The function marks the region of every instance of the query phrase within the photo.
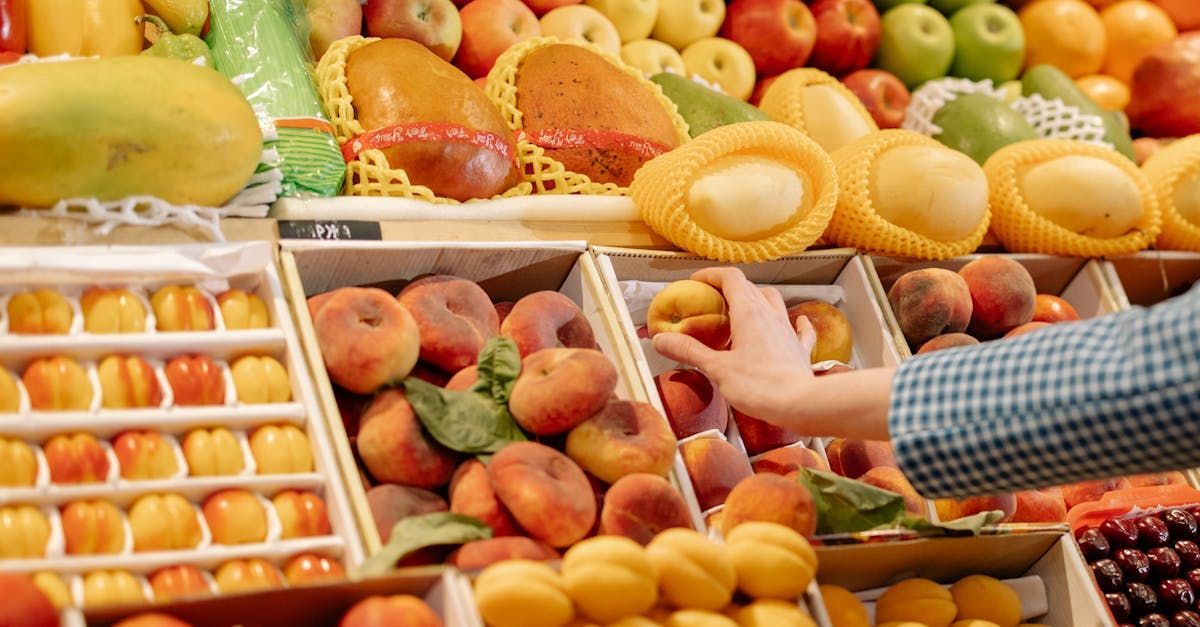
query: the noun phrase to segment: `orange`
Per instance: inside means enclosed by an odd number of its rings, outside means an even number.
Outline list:
[[[1167,13],[1154,4],[1145,0],[1123,0],[1101,11],[1101,20],[1105,28],[1108,45],[1103,71],[1127,84],[1131,82],[1134,70],[1143,57],[1154,47],[1174,40],[1178,34],[1176,27]]]
[[[1120,0],[1087,0],[1089,4],[1100,10],[1115,3]]]
[[[1098,105],[1108,111],[1122,111],[1129,103],[1131,96],[1130,88],[1118,79],[1105,75],[1090,75],[1076,79],[1076,84]]]
[[[1019,14],[1027,42],[1026,67],[1042,64],[1054,65],[1073,78],[1097,73],[1101,69],[1106,49],[1106,33],[1098,13],[1092,6],[1082,0],[1039,0],[1023,8]]]

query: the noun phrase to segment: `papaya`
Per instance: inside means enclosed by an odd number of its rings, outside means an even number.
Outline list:
[[[0,204],[34,208],[51,206],[61,199],[87,197],[108,201],[136,195],[153,195],[174,204],[220,206],[234,196],[252,176],[261,156],[262,136],[253,110],[239,90],[217,71],[168,58],[132,56],[19,65],[0,68]]]

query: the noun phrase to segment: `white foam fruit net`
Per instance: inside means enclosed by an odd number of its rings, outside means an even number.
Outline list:
[[[911,94],[910,101],[902,128],[930,136],[938,135],[943,130],[931,121],[936,113],[947,103],[964,94],[979,94],[1003,100],[1003,92],[994,87],[990,79],[979,82],[958,78],[946,78],[927,82]]]

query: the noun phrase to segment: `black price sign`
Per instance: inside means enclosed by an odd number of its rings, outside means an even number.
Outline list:
[[[343,220],[279,220],[278,225],[280,239],[302,239],[332,241],[355,240],[372,240],[377,241],[382,239],[379,222],[369,221]]]

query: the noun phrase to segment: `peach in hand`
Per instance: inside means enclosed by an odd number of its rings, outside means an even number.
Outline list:
[[[56,356],[36,359],[27,366],[22,376],[22,381],[26,389],[32,410],[51,411],[84,411],[90,409],[94,394],[92,383],[83,367],[70,357]]]
[[[846,363],[851,361],[853,349],[853,333],[848,318],[836,306],[820,301],[806,301],[788,308],[788,316],[794,329],[797,318],[806,316],[816,332],[816,342],[813,347],[810,358],[813,364],[831,360]]]
[[[557,551],[545,544],[523,536],[506,536],[467,543],[450,555],[448,563],[462,570],[471,570],[484,568],[498,562],[509,560],[557,561],[560,557]]]
[[[650,542],[662,531],[672,528],[692,528],[691,516],[682,495],[663,477],[651,474],[634,473],[620,478],[605,493],[600,518],[599,534],[624,536],[644,545]]]
[[[19,411],[20,407],[20,393],[15,380],[11,373],[6,369],[0,367],[0,413],[15,413]]]
[[[796,445],[772,450],[762,455],[752,463],[752,467],[755,473],[770,473],[780,475],[787,475],[802,468],[809,468],[824,471],[830,471],[823,459],[814,451],[805,447]]]
[[[0,506],[0,558],[8,559],[19,558],[39,558],[45,556],[51,533],[50,522],[43,513],[35,507],[27,505]]]
[[[923,343],[920,347],[916,354],[920,355],[941,350],[967,346],[973,346],[981,343],[972,336],[964,333],[948,333],[937,336]]]
[[[1071,304],[1060,297],[1046,294],[1036,294],[1035,299],[1035,307],[1032,321],[1052,323],[1075,321],[1080,320],[1079,314]]]
[[[314,330],[330,380],[347,390],[359,394],[370,394],[386,385],[400,381],[412,371],[417,362],[420,348],[420,336],[417,324],[410,313],[386,291],[374,288],[341,288],[332,292],[310,298],[309,307],[313,317]]]
[[[244,356],[235,360],[230,366],[239,402],[246,404],[282,403],[291,400],[291,389],[287,371],[279,361],[269,356]]]
[[[208,582],[203,573],[195,565],[183,564],[160,569],[150,574],[148,578],[153,593],[154,601],[161,603],[168,602],[182,598],[205,595],[211,592]]]
[[[383,627],[387,626],[404,627],[442,627],[442,623],[435,612],[422,600],[412,595],[393,595],[389,596],[372,596],[360,601],[350,608],[339,623],[339,627]]]
[[[65,551],[69,555],[117,554],[125,548],[125,529],[123,517],[118,509],[108,501],[74,501],[61,510],[61,519],[65,543]]]
[[[0,437],[0,487],[30,487],[35,485],[38,470],[36,457],[32,448],[20,440],[13,438]]]
[[[69,333],[74,314],[72,307],[62,295],[53,290],[44,288],[15,294],[9,300],[7,306],[10,333],[19,334],[54,334],[61,335]]]
[[[309,553],[296,555],[285,564],[283,571],[287,581],[294,584],[301,583],[334,582],[346,579],[346,573],[341,564],[335,560],[325,556]]]
[[[210,495],[203,503],[202,510],[211,532],[214,544],[235,545],[262,542],[267,539],[267,513],[255,495],[244,489],[226,489]]]
[[[703,437],[684,443],[680,448],[684,463],[693,485],[701,510],[707,510],[723,503],[731,490],[742,480],[753,475],[753,471],[747,459],[730,444],[722,439]]]
[[[889,302],[901,330],[911,346],[918,346],[937,336],[965,331],[972,318],[973,305],[969,288],[963,277],[951,271],[939,268],[928,268],[907,273],[899,278],[888,292]]]
[[[210,302],[200,290],[192,286],[171,285],[159,289],[151,296],[151,306],[155,314],[157,331],[209,331],[215,328],[214,314]]]
[[[143,604],[146,600],[144,590],[141,582],[128,571],[120,570],[97,571],[86,574],[83,579],[83,608],[90,608],[110,606]]]
[[[128,480],[164,479],[173,476],[178,470],[177,459],[173,448],[161,434],[150,430],[140,431],[135,430],[122,433],[113,442],[113,448],[119,463],[121,477]]]
[[[401,390],[389,389],[380,393],[362,415],[356,445],[360,457],[372,476],[378,481],[431,489],[443,486],[449,481],[458,461],[458,456],[425,435],[412,407]]]
[[[109,471],[109,459],[105,451],[93,435],[83,433],[68,435],[56,435],[43,445],[43,452],[49,469],[51,482],[59,484],[96,483],[106,481]]]
[[[492,530],[493,538],[507,536],[520,535],[521,531],[511,514],[499,500],[492,486],[487,468],[477,460],[468,460],[459,466],[451,479],[449,488],[450,500],[450,511],[473,517],[488,525]]]
[[[797,482],[772,474],[757,474],[746,478],[736,485],[725,500],[725,506],[721,520],[721,527],[727,537],[741,525],[753,522],[765,522],[776,523],[789,528],[805,536],[812,536],[816,531],[817,515],[810,492]]]
[[[121,288],[113,289],[94,287],[85,290],[81,297],[81,307],[84,318],[84,332],[96,334],[140,333],[145,331],[147,313],[142,301],[127,289]]]
[[[800,435],[783,428],[743,413],[735,408],[733,412],[733,418],[738,428],[738,432],[749,455],[757,455],[770,450],[794,444],[801,439]]]
[[[939,499],[934,502],[936,512],[940,521],[951,521],[988,511],[1001,511],[1004,515],[1000,523],[1009,522],[1015,513],[1016,503],[1014,495],[1009,494],[987,496],[971,497],[964,499]]]
[[[281,539],[330,535],[331,529],[324,500],[312,492],[291,490],[286,490],[276,495],[272,501],[281,524]]]
[[[532,442],[518,442],[505,447],[493,456],[488,469],[496,494],[520,525],[532,537],[557,548],[571,545],[585,537],[592,528],[596,518],[596,503],[592,489],[582,470],[566,456],[547,446]]]
[[[173,358],[165,365],[164,372],[174,396],[174,405],[180,406],[222,405],[225,399],[226,383],[221,369],[210,357],[199,355],[186,355]]]
[[[683,333],[692,337],[714,350],[720,350],[728,347],[731,335],[731,327],[725,299],[718,289],[705,283],[689,279],[674,282],[666,286],[652,299],[647,314],[647,329],[650,337],[667,332]]]
[[[284,580],[276,567],[262,558],[233,559],[220,565],[213,574],[219,592],[225,595],[280,587],[284,586]]]
[[[618,400],[609,402],[601,411],[571,430],[566,441],[566,453],[585,470],[606,483],[612,484],[622,477],[634,473],[644,473],[667,476],[675,456],[675,439],[667,423],[654,407],[646,403]]]
[[[969,289],[973,304],[970,331],[980,339],[990,339],[1001,335],[1014,328],[1031,321],[1035,312],[1037,292],[1031,275],[1021,264],[1007,257],[992,255],[975,259],[959,270],[959,274],[965,281]]]
[[[444,512],[448,510],[447,503],[439,495],[424,489],[392,484],[381,484],[367,490],[366,499],[371,511],[374,522],[382,542],[388,542],[394,525],[404,518],[437,512]]]
[[[309,441],[304,432],[294,425],[283,424],[261,426],[253,432],[249,439],[250,448],[257,465],[257,474],[274,474],[307,473],[313,471],[313,459]]]
[[[654,379],[663,403],[667,419],[677,439],[682,439],[713,428],[724,433],[727,426],[729,417],[729,408],[718,389],[707,376],[698,370],[690,369],[665,371]]]
[[[202,531],[194,509],[188,501],[178,494],[148,494],[137,499],[129,509],[129,520],[131,526],[135,552],[190,549],[199,546],[202,539]]]
[[[550,291],[540,291],[521,298],[509,311],[501,325],[501,334],[513,340],[523,358],[547,348],[570,348],[595,349],[596,345],[591,325],[576,303],[561,293]]]
[[[564,554],[561,566],[562,577],[566,589],[581,612],[588,618],[607,624],[625,617],[639,615],[651,609],[658,600],[658,575],[642,546],[626,538],[617,536],[598,536],[575,544]]]
[[[420,338],[420,359],[433,365],[448,373],[454,373],[475,363],[479,354],[487,340],[499,334],[499,320],[498,315],[487,294],[474,282],[453,276],[437,275],[416,280],[403,289],[398,296],[399,303],[411,314],[416,323]]]
[[[237,289],[231,289],[218,295],[216,299],[221,312],[224,325],[227,330],[241,330],[266,328],[270,326],[270,318],[266,305],[258,295]]]
[[[522,359],[522,369],[511,391],[509,409],[522,428],[537,435],[554,435],[568,431],[597,413],[607,404],[617,385],[617,372],[610,360],[599,351],[587,349],[549,348],[534,353]]]
[[[745,593],[757,599],[776,599],[793,601],[803,594],[816,575],[817,559],[815,552],[804,536],[793,528],[771,522],[755,521],[740,525],[725,533],[727,549],[737,575],[738,587]]]
[[[109,355],[98,364],[97,373],[101,388],[102,407],[111,409],[157,407],[162,403],[162,393],[154,369],[143,357],[136,356]]]
[[[182,447],[189,469],[190,476],[219,476],[240,474],[245,468],[245,464],[243,452],[237,440],[229,430],[222,427],[208,429],[197,429],[188,433],[183,440]]]
[[[691,529],[670,529],[659,534],[652,539],[646,549],[646,556],[658,571],[660,588],[664,601],[675,607],[708,610],[719,610],[729,604],[737,582],[737,575],[725,545],[713,542],[703,535]]]

